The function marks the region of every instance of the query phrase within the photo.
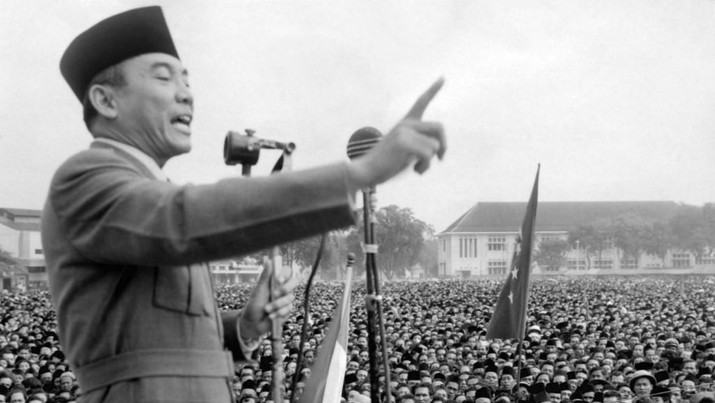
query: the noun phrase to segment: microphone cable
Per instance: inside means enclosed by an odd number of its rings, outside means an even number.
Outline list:
[[[303,311],[303,319],[298,356],[296,363],[296,371],[293,375],[291,382],[291,394],[290,403],[296,403],[296,390],[298,381],[301,375],[303,363],[304,346],[308,331],[308,324],[310,309],[310,303],[309,299],[311,286],[323,254],[326,238],[326,234],[322,234],[320,243],[313,266],[304,292]]]

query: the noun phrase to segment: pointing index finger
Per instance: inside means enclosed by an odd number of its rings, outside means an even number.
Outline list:
[[[405,117],[407,118],[420,120],[421,119],[427,107],[432,100],[442,87],[444,83],[444,78],[440,77],[437,81],[434,82],[428,90],[421,95],[415,103]]]

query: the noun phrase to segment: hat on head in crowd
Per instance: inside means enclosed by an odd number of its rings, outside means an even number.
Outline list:
[[[654,374],[655,382],[656,380],[655,384],[670,380],[669,373],[666,371],[659,371]]]
[[[561,390],[561,388],[559,384],[551,382],[546,385],[545,390],[548,393],[560,394]]]
[[[550,398],[546,392],[545,391],[541,391],[533,396],[534,400],[535,403],[545,403],[550,402]]]
[[[645,378],[649,379],[652,385],[655,386],[656,384],[656,380],[655,378],[649,371],[645,370],[637,370],[633,375],[630,380],[630,384],[629,385],[632,391],[634,388],[635,382],[636,380],[641,378]]]
[[[491,399],[492,397],[492,392],[490,388],[486,387],[482,387],[477,390],[475,396],[475,400],[481,398],[486,398]]]
[[[349,373],[345,375],[344,380],[344,384],[347,385],[354,383],[355,383],[358,381],[356,373]]]
[[[634,367],[636,371],[651,370],[652,370],[654,366],[652,362],[645,361],[641,361],[641,362],[636,363]]]

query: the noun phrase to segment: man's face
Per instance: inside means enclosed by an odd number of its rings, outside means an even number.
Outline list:
[[[649,380],[645,378],[641,378],[635,380],[633,389],[634,393],[639,396],[645,396],[649,394],[653,386]]]
[[[451,382],[447,382],[446,386],[446,390],[448,394],[450,399],[454,399],[454,398],[459,391],[459,385],[455,382],[449,381]]]
[[[193,97],[188,86],[188,73],[179,60],[172,56],[160,53],[148,53],[126,60],[119,64],[125,79],[125,85],[115,89],[116,111],[115,121],[125,137],[121,139],[138,148],[156,160],[161,165],[171,157],[189,152],[191,148],[191,134],[190,125],[193,115]]]
[[[554,371],[554,367],[552,365],[548,364],[549,365],[543,365],[541,368],[541,372],[549,375],[549,377],[553,376]]]
[[[66,376],[60,379],[60,389],[64,391],[71,391],[73,383],[71,378],[70,378]]]
[[[498,377],[496,373],[491,371],[490,371],[485,374],[484,380],[487,385],[493,387],[497,387],[498,385]]]
[[[439,389],[435,391],[434,396],[435,398],[439,398],[443,400],[447,400],[448,398],[448,394],[446,390],[444,389]]]
[[[2,385],[9,389],[13,384],[13,379],[9,377],[2,377],[4,378],[0,378],[0,385]]]
[[[367,379],[368,375],[367,371],[360,369],[362,370],[358,370],[356,375],[357,375],[358,382],[361,383],[365,381]]]
[[[414,396],[415,400],[416,403],[427,403],[431,401],[431,398],[429,393],[429,389],[426,387],[417,387],[415,390]]]
[[[685,397],[688,397],[694,393],[695,393],[696,389],[695,384],[693,381],[687,380],[683,380],[681,384],[682,395]]]
[[[686,362],[683,366],[683,372],[688,373],[697,374],[698,369],[697,371],[696,363],[693,361],[688,361],[690,362]]]

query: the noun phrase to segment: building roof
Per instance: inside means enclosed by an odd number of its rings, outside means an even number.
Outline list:
[[[586,225],[624,215],[637,215],[647,222],[666,221],[676,214],[679,205],[671,201],[635,201],[631,202],[539,202],[537,207],[536,226],[536,231],[566,231],[574,229],[581,225]],[[517,232],[524,217],[527,202],[480,202],[475,205],[449,226],[441,233],[508,232]]]
[[[17,231],[40,231],[41,227],[40,223],[42,211],[40,210],[9,208],[0,208],[0,223]]]
[[[41,217],[42,211],[40,210],[30,209],[8,208],[0,208],[0,215],[6,215],[1,213],[6,212],[12,216],[7,218],[22,217]]]

